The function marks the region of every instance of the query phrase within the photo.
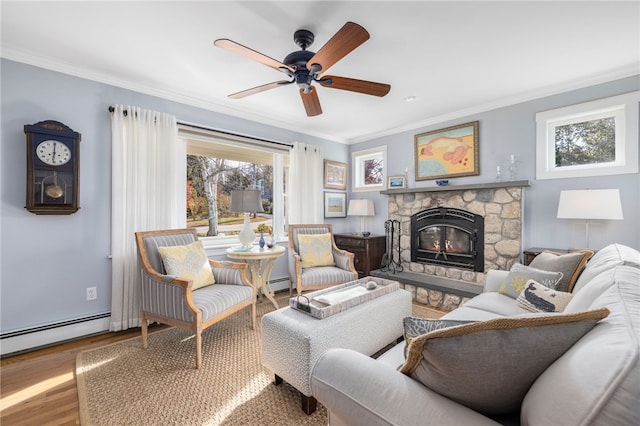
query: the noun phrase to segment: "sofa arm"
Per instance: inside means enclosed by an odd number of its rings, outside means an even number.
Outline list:
[[[332,423],[354,425],[437,425],[448,424],[499,425],[496,422],[470,409],[432,391],[418,382],[398,372],[391,366],[375,360],[355,351],[346,349],[330,349],[323,354],[314,365],[311,375],[311,388],[313,396],[329,410]]]
[[[486,280],[485,285],[483,291],[484,293],[491,292],[498,292],[500,288],[506,279],[508,275],[509,271],[499,270],[488,270],[486,274]]]

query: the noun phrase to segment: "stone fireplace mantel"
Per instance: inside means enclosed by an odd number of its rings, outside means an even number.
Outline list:
[[[474,184],[405,188],[380,191],[381,194],[388,195],[388,219],[398,221],[401,229],[398,247],[394,247],[394,259],[400,259],[404,269],[403,274],[392,274],[405,288],[413,293],[415,300],[445,310],[454,309],[469,297],[482,291],[487,270],[496,269],[509,270],[512,264],[521,261],[522,212],[524,188],[531,186],[528,180],[498,181]],[[484,220],[484,268],[478,272],[447,266],[442,266],[419,262],[413,262],[411,258],[411,216],[417,213],[435,207],[447,207],[464,210],[482,216]]]
[[[403,188],[401,189],[392,189],[380,191],[381,194],[390,195],[403,194],[420,193],[431,192],[454,191],[479,190],[504,188],[519,187],[530,187],[530,181],[526,180],[520,180],[518,181],[499,181],[487,183],[460,185],[453,185],[430,187]]]

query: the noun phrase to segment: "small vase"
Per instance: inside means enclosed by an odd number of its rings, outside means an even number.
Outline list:
[[[259,246],[260,248],[264,248],[265,244],[265,242],[264,238],[263,233],[260,233]]]

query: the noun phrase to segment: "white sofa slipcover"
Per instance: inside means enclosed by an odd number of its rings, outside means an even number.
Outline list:
[[[599,251],[586,266],[574,288],[574,297],[565,309],[567,313],[606,307],[611,313],[552,364],[538,377],[525,396],[519,413],[502,418],[490,418],[442,396],[396,370],[404,362],[404,344],[396,346],[376,360],[346,349],[333,349],[326,352],[314,365],[311,378],[312,394],[329,409],[330,425],[450,425],[473,424],[570,425],[621,425],[640,424],[640,285],[640,251],[618,244],[612,244]],[[489,271],[484,292],[442,318],[456,320],[484,320],[528,313],[517,306],[514,299],[496,292],[507,271]]]

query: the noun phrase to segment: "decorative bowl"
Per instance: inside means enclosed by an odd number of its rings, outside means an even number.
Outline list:
[[[444,186],[448,185],[449,181],[445,179],[440,179],[442,180],[436,180],[436,184],[439,186]]]

